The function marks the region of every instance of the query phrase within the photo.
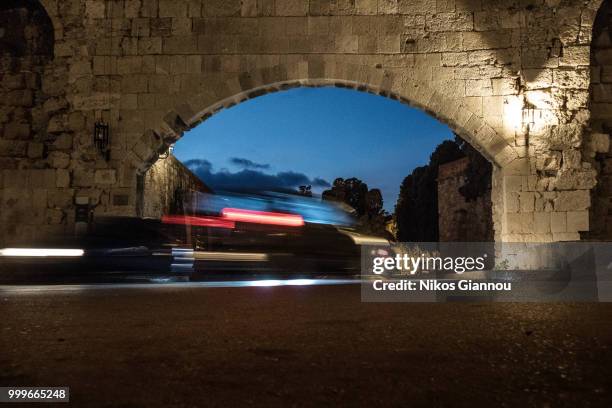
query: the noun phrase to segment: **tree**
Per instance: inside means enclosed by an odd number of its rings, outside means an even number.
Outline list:
[[[322,197],[325,200],[341,202],[345,203],[354,209],[359,217],[366,213],[366,195],[368,191],[368,186],[360,180],[356,178],[345,179],[341,178],[337,178],[334,182],[331,189],[323,192]]]
[[[386,227],[386,219],[388,215],[383,209],[383,199],[381,191],[378,189],[369,190],[368,185],[362,181],[356,178],[343,179],[339,178],[334,181],[331,189],[324,191],[322,195],[323,200],[333,201],[345,203],[354,209],[359,222],[359,229],[363,232],[371,233],[379,235],[387,235]]]
[[[438,169],[440,165],[454,161],[465,156],[460,147],[456,142],[448,140],[441,143],[432,154],[428,165],[416,168],[411,174],[405,178],[400,188],[400,193],[395,210],[398,240],[408,242],[434,242],[439,241],[437,183]]]
[[[298,195],[300,195],[308,197],[312,197],[312,186],[310,185],[305,186],[303,185],[304,186],[299,186],[298,193]]]

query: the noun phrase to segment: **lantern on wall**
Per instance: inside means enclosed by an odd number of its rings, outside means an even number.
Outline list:
[[[107,161],[110,159],[110,153],[109,142],[110,132],[109,125],[101,121],[97,121],[94,126],[94,144],[100,153],[104,156]]]

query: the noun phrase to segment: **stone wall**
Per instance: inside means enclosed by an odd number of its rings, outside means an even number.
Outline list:
[[[491,190],[486,191],[483,195],[468,201],[459,190],[466,184],[466,172],[470,159],[466,157],[440,166],[438,172],[438,212],[439,238],[441,242],[491,242],[493,238]]]
[[[147,171],[143,177],[141,207],[138,214],[144,217],[161,218],[162,215],[173,214],[182,214],[186,204],[185,200],[189,199],[190,192],[211,192],[211,189],[207,186],[185,166],[173,156],[171,154],[166,158],[161,158]]]
[[[39,45],[34,30],[51,30],[54,35],[53,59],[36,63],[37,68],[2,65],[2,75],[17,74],[17,82],[3,80],[3,92],[12,94],[6,103],[20,114],[2,115],[0,207],[3,221],[0,241],[26,241],[51,229],[72,229],[74,199],[88,199],[98,215],[111,214],[136,215],[139,206],[137,181],[182,134],[219,110],[263,94],[297,86],[341,86],[380,94],[428,111],[481,151],[495,165],[493,189],[496,239],[511,241],[577,240],[589,228],[590,191],[595,184],[596,171],[583,143],[589,122],[590,50],[592,29],[600,0],[131,0],[39,0],[49,17],[27,19],[20,25],[28,34],[16,39]],[[110,161],[92,143],[94,122],[103,121],[111,127]],[[38,0],[2,2],[2,13],[27,4],[37,8]],[[38,80],[21,86],[20,74],[26,81],[30,72],[39,72]],[[22,58],[15,47],[2,51],[12,60]],[[3,34],[12,19],[0,18]]]
[[[593,42],[591,56],[592,71],[591,92],[590,98],[592,113],[590,140],[585,144],[585,150],[599,174],[597,187],[592,191],[592,206],[590,212],[591,230],[584,234],[584,238],[594,240],[612,240],[612,154],[610,150],[609,138],[612,131],[612,1],[605,0],[597,16],[593,33]]]

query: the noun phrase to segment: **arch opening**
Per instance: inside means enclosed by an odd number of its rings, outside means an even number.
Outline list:
[[[358,91],[391,99],[400,103],[419,110],[449,127],[452,131],[475,148],[490,162],[498,169],[501,165],[498,154],[507,144],[495,131],[469,111],[465,106],[460,106],[455,100],[443,101],[438,99],[444,98],[426,88],[418,91],[429,95],[421,101],[417,98],[406,97],[399,93],[381,86],[375,86],[368,83],[350,80],[314,78],[274,82],[259,86],[249,88],[250,82],[243,83],[238,80],[240,86],[247,89],[205,105],[204,109],[195,109],[186,103],[180,105],[166,116],[161,127],[150,132],[161,144],[147,161],[140,172],[145,172],[151,165],[187,132],[198,126],[223,109],[228,109],[243,102],[269,94],[303,87],[310,88],[338,88]],[[470,119],[480,123],[475,132],[468,129],[472,123],[460,123],[466,116]],[[210,100],[209,94],[195,100]],[[465,115],[456,115],[459,109],[465,109]],[[412,85],[417,89],[424,85]]]
[[[457,144],[453,141],[447,140],[442,148],[436,146],[441,140],[421,151],[421,161],[408,163],[403,173],[397,177],[393,200],[389,200],[390,196],[383,191],[385,207],[389,215],[395,213],[398,196],[402,185],[402,192],[406,197],[402,202],[420,200],[416,206],[399,205],[400,211],[409,212],[412,217],[420,210],[425,210],[430,220],[429,225],[425,222],[419,224],[420,229],[411,229],[412,236],[404,234],[402,238],[406,240],[421,241],[437,240],[441,237],[446,240],[460,238],[465,240],[469,236],[477,241],[493,240],[493,230],[491,196],[491,187],[492,167],[490,159],[486,159],[468,142],[462,140]],[[178,135],[182,136],[183,132],[192,132],[186,137],[170,139],[166,142],[174,142],[178,140],[177,146],[181,146],[188,139],[193,140],[192,133],[217,121],[219,117],[226,114],[236,120],[236,116],[230,115],[233,110],[245,110],[244,105],[255,106],[268,98],[279,98],[301,90],[314,88],[313,94],[334,92],[331,87],[351,90],[346,92],[337,90],[335,92],[350,94],[354,98],[358,96],[358,92],[376,95],[376,101],[383,101],[407,112],[413,112],[415,116],[425,117],[432,122],[445,127],[445,139],[453,139],[459,134],[452,128],[447,128],[445,123],[440,120],[440,115],[418,107],[405,98],[353,82],[322,80],[314,81],[294,81],[269,85],[255,88],[225,99],[197,112],[190,112],[187,121],[184,111],[182,117],[178,114],[170,122]],[[155,190],[155,179],[172,158],[165,155],[156,161],[145,175],[143,195],[146,197],[139,201],[145,204],[145,209],[140,212],[148,216],[159,216],[159,210],[167,211],[169,206],[164,207],[163,202],[152,205],[147,204],[148,190]],[[488,219],[483,221],[483,232],[475,239],[475,231],[455,233],[446,231],[441,235],[438,230],[439,225],[448,230],[455,227],[454,213],[460,210],[474,216],[480,216]],[[457,190],[452,199],[458,202],[437,206],[438,189],[437,178],[438,167],[457,160],[461,162],[454,171],[449,174],[439,193],[446,198],[448,191]],[[325,174],[328,190],[315,188],[315,194],[331,196],[336,195],[355,174],[339,171],[335,174]],[[474,179],[486,185],[476,195],[468,193],[464,195],[466,180],[473,176],[473,165],[487,167]],[[424,192],[422,185],[417,189],[407,189],[401,184],[404,177],[426,186],[430,191]],[[223,135],[208,134],[207,146],[212,146]],[[321,174],[313,174],[308,177],[302,177],[304,184],[311,184]],[[365,179],[365,184],[374,189],[380,186],[375,182]],[[208,149],[212,156],[222,154],[217,147]],[[207,162],[206,177],[216,177],[210,171],[211,163]],[[424,166],[429,169],[424,172],[411,173],[415,168]],[[210,185],[211,179],[202,180],[214,190],[218,189],[219,185]],[[300,185],[288,186],[294,189],[293,193],[299,194]],[[181,159],[185,157],[181,152],[186,150],[179,148],[175,151]],[[351,144],[350,139],[341,135],[339,139]],[[245,141],[237,137],[235,143],[239,145]],[[157,207],[157,214],[149,213],[150,209]],[[424,229],[431,229],[433,234],[422,233]],[[227,154],[240,155],[239,149]],[[434,152],[435,159],[429,160],[429,155]],[[247,157],[245,160],[253,163],[257,161]],[[216,116],[222,109],[229,109],[222,114]],[[419,149],[417,141],[414,141],[414,149]],[[409,140],[411,136],[409,131],[404,138]],[[225,144],[225,148],[232,151],[232,146]],[[370,135],[372,142],[378,135]],[[351,121],[348,115],[343,121]],[[382,156],[372,160],[384,160]],[[223,165],[216,161],[217,168]],[[410,146],[404,146],[403,149],[409,150]],[[285,167],[286,172],[294,169]],[[193,124],[188,127],[185,122],[189,122]],[[168,195],[174,195],[174,188]],[[223,176],[233,176],[230,172]],[[465,224],[457,227],[465,229]],[[477,155],[481,160],[474,161]],[[439,215],[439,209],[445,212]],[[439,224],[439,218],[445,218]],[[384,138],[379,142],[385,144]],[[257,136],[253,136],[257,140],[261,140]],[[294,142],[290,146],[297,147]],[[309,152],[316,156],[317,152]],[[391,114],[388,119],[393,121]],[[220,128],[216,124],[214,129]],[[413,131],[418,134],[419,129]],[[269,177],[275,175],[264,174]],[[385,97],[394,101],[385,100]],[[357,179],[364,178],[358,175]],[[205,153],[203,159],[207,159]]]

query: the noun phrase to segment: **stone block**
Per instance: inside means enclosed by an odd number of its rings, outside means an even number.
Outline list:
[[[47,224],[55,225],[58,224],[62,223],[63,220],[65,215],[63,211],[59,209],[47,209],[46,212],[45,220]]]
[[[526,213],[533,212],[535,208],[535,193],[531,192],[520,192],[519,195],[520,209],[521,213]]]
[[[154,19],[151,19],[150,24],[150,35],[153,36],[169,37],[172,33],[172,18],[158,18]]]
[[[17,157],[25,157],[27,152],[28,143],[24,141],[10,140],[4,140],[0,139],[0,156]]]
[[[159,17],[163,18],[166,17],[188,17],[188,4],[185,0],[180,1],[174,0],[159,0]]]
[[[27,154],[28,158],[33,159],[35,159],[42,158],[44,151],[44,143],[33,142],[28,144]]]
[[[58,135],[52,145],[53,148],[59,150],[68,150],[72,149],[73,141],[73,136],[67,133],[63,133]]]
[[[543,234],[551,232],[551,213],[547,212],[535,212],[534,215],[534,229],[536,233]]]
[[[9,90],[19,90],[25,88],[25,78],[22,73],[16,74],[10,74],[6,73],[2,79],[2,83],[5,88]]]
[[[92,19],[97,18],[95,19],[100,19],[105,17],[105,1],[99,0],[87,0],[85,3],[85,17]]]
[[[74,187],[91,187],[94,183],[94,170],[92,169],[80,168],[76,168],[73,173],[72,182]]]
[[[16,106],[31,107],[33,104],[33,94],[31,90],[27,89],[23,90],[14,90],[9,92],[5,94],[4,99],[5,104],[9,106]]]
[[[610,135],[603,133],[591,133],[591,139],[590,146],[592,151],[596,153],[608,153],[610,149]]]
[[[426,15],[426,30],[432,32],[445,32],[468,31],[472,31],[474,28],[474,24],[473,15],[470,13],[438,13],[434,14]]]
[[[398,0],[378,0],[378,14],[397,14],[398,10]]]
[[[112,169],[108,169],[104,170],[96,170],[95,175],[95,183],[98,184],[115,184],[117,180],[116,179],[116,170]]]
[[[150,76],[144,75],[126,75],[122,77],[121,86],[122,93],[137,94],[142,93],[146,93],[149,89],[149,84]]]
[[[174,37],[163,38],[163,52],[166,54],[196,54],[198,51],[198,38],[195,36],[174,36]]]
[[[572,68],[567,69],[559,69],[553,71],[554,84],[561,88],[584,89],[589,89],[589,69],[585,68],[580,69]]]
[[[136,74],[141,72],[142,64],[142,57],[138,56],[127,56],[123,57],[117,58],[117,74],[121,75],[130,74]]]
[[[6,124],[4,130],[3,138],[10,140],[27,140],[31,138],[31,128],[29,124],[25,123],[19,123],[14,122]]]
[[[241,5],[241,16],[244,17],[256,17],[258,13],[257,12],[257,0],[242,0]]]
[[[523,215],[519,213],[506,213],[506,228],[507,232],[511,234],[518,233],[522,233],[523,231],[522,224],[523,226],[523,220],[522,222]]]
[[[564,233],[553,233],[553,241],[558,242],[579,241],[580,241],[580,234],[577,232],[568,232]]]
[[[192,30],[192,18],[173,18],[172,27],[172,32],[173,36],[181,36],[190,35]]]
[[[63,98],[48,98],[43,105],[43,109],[48,115],[52,115],[60,111],[64,110],[68,108],[68,102]]]
[[[34,170],[26,170],[29,174],[29,184],[32,188],[37,189],[47,189],[51,188],[56,185],[56,171],[53,169],[36,169]]]
[[[582,164],[582,154],[577,150],[564,150],[563,153],[563,167],[568,168],[577,169],[581,168]]]
[[[188,0],[188,16],[193,18],[194,17],[198,17],[202,16],[203,1],[199,0]]]
[[[551,212],[550,214],[551,218],[550,223],[551,228],[551,232],[556,233],[564,233],[568,231],[567,226],[567,212]]]
[[[59,169],[67,169],[70,164],[70,154],[57,151],[54,151],[49,153],[47,160],[51,167]]]
[[[205,5],[204,9],[204,13],[208,16],[239,16],[241,13],[241,0],[208,0]],[[272,15],[270,14],[263,14],[264,8],[263,6],[260,11],[259,15]],[[271,2],[270,6],[272,6],[274,2]]]
[[[580,46],[565,46],[563,49],[563,55],[560,59],[560,65],[562,66],[577,67],[582,66],[586,67],[590,65],[590,47],[587,45],[582,45]]]
[[[589,231],[589,211],[568,211],[567,214],[567,232],[584,232]]]
[[[308,11],[308,2],[301,0],[284,0],[275,2],[275,9],[276,15],[281,16],[305,16]]]
[[[140,38],[138,42],[138,53],[141,55],[162,54],[162,37],[146,37],[144,38]]]
[[[70,186],[71,177],[70,176],[70,172],[67,170],[62,170],[57,170],[56,173],[56,187],[59,188],[66,188]]]

